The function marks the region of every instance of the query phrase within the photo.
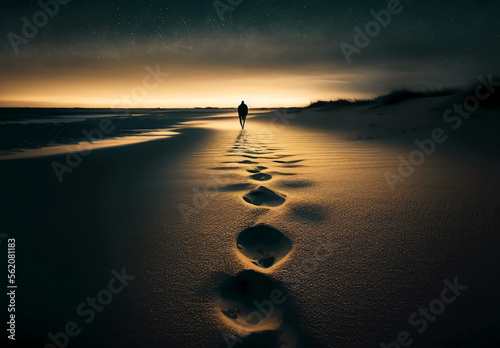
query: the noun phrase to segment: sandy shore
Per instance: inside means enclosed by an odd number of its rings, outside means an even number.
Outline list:
[[[235,347],[375,347],[396,341],[400,331],[407,331],[414,347],[447,345],[474,346],[499,341],[496,313],[500,308],[497,292],[500,193],[497,182],[500,168],[497,158],[457,136],[436,146],[436,151],[393,187],[387,182],[387,171],[399,176],[402,155],[408,157],[416,149],[414,140],[432,132],[447,100],[434,99],[381,109],[358,108],[278,112],[248,119],[246,131],[240,132],[235,115],[186,123],[180,134],[167,139],[94,151],[60,184],[50,165],[61,156],[0,162],[2,199],[0,212],[5,231],[17,237],[20,274],[19,338],[39,346],[50,342],[47,333],[61,331],[70,319],[79,323],[83,331],[71,340],[72,347],[156,347],[167,343],[172,347],[226,347],[236,341]],[[124,268],[136,278],[90,323],[84,323],[75,310],[79,303],[96,294],[108,282],[110,270]],[[440,298],[446,284],[455,280],[467,287],[419,332],[423,322],[413,326],[409,319],[414,312]],[[411,121],[397,125],[402,111]],[[254,303],[267,305],[268,316]]]

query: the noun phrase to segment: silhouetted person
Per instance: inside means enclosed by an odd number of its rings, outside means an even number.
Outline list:
[[[243,100],[242,103],[239,105],[238,110],[239,118],[242,129],[244,129],[245,121],[246,121],[246,117],[248,113],[248,108],[246,104],[245,104]]]

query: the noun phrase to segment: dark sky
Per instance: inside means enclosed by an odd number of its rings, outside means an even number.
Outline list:
[[[400,87],[431,88],[459,85],[473,81],[480,74],[498,73],[500,50],[500,1],[415,1],[400,1],[401,13],[392,15],[389,24],[371,39],[369,44],[350,57],[352,61],[348,63],[339,46],[343,42],[354,46],[355,26],[364,31],[366,24],[374,19],[369,12],[387,10],[388,1],[242,0],[220,2],[237,4],[220,19],[212,0],[169,1],[135,0],[118,1],[74,0],[59,6],[58,13],[46,21],[34,38],[22,38],[16,52],[10,40],[22,37],[23,17],[33,20],[33,15],[42,8],[35,1],[1,1],[0,44],[0,105],[81,106],[111,105],[122,101],[136,89],[136,97],[127,102],[133,106],[216,106],[231,105],[245,97],[255,106],[302,105],[310,100],[374,96]],[[169,74],[143,96],[139,91],[149,67]]]

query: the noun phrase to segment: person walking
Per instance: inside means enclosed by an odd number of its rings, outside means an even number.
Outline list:
[[[248,108],[246,104],[242,101],[238,108],[239,119],[242,129],[244,129],[246,118],[246,117],[248,113]]]

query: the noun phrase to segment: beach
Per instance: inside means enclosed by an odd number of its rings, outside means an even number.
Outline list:
[[[67,163],[67,154],[0,160],[2,232],[16,237],[18,268],[18,343],[42,346],[52,343],[50,333],[74,347],[155,347],[167,344],[172,347],[370,347],[406,343],[415,347],[492,345],[499,340],[497,315],[500,305],[497,295],[500,191],[497,182],[500,169],[494,138],[471,141],[477,135],[492,132],[497,121],[487,119],[491,111],[478,111],[479,118],[470,117],[456,132],[442,123],[442,114],[455,100],[449,97],[418,98],[384,106],[364,105],[330,106],[308,109],[280,109],[250,115],[244,131],[240,130],[235,111],[180,118],[157,131],[175,127],[175,133],[135,144],[97,147],[59,181],[52,163]],[[108,287],[114,271],[129,275],[121,291],[96,309],[78,306]],[[438,137],[429,155],[414,141],[434,138],[435,128],[441,128],[448,138]],[[75,336],[60,334],[71,320],[80,330]]]

